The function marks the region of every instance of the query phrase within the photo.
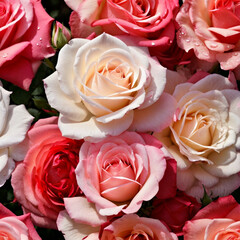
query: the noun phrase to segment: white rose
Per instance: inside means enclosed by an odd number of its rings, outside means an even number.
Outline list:
[[[156,131],[168,126],[175,109],[175,99],[168,94],[162,93],[166,82],[166,70],[144,50],[140,48],[128,46],[118,38],[105,34],[103,34],[93,40],[81,39],[73,39],[66,45],[60,51],[57,65],[54,73],[44,80],[46,93],[50,105],[60,112],[59,121],[59,127],[63,135],[75,139],[79,139],[89,137],[100,138],[110,135],[117,135],[128,129],[142,131]]]
[[[203,185],[212,197],[224,196],[229,194],[240,186],[240,177],[238,173],[240,170],[240,157],[239,153],[240,145],[239,137],[240,129],[240,92],[234,89],[234,87],[227,78],[216,74],[211,74],[194,84],[189,82],[178,84],[174,90],[173,95],[178,103],[177,110],[173,121],[170,127],[161,132],[155,134],[165,145],[176,160],[178,168],[177,177],[177,185],[179,189],[185,191],[189,194],[199,198],[203,197]]]
[[[17,106],[13,105],[9,105],[10,101],[9,95],[12,93],[7,91],[2,87],[0,85],[0,110],[1,114],[0,121],[0,187],[4,185],[5,182],[10,176],[15,167],[15,163],[12,157],[14,153],[12,147],[17,144],[24,140],[26,133],[31,125],[33,118],[27,111],[24,105],[19,105]]]

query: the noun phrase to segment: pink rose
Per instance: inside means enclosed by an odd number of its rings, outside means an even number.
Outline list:
[[[153,204],[154,207],[150,217],[158,219],[163,222],[175,233],[179,235],[182,235],[182,229],[186,221],[190,220],[198,211],[201,207],[201,204],[194,198],[185,194],[184,192],[178,191],[175,197],[170,198],[165,200],[160,200],[156,198],[154,199]]]
[[[196,215],[192,220],[187,222],[184,227],[184,240],[194,240],[199,239],[197,240],[212,239],[220,240],[233,239],[240,239],[240,206],[231,195],[224,197],[220,198],[216,201],[211,203],[199,211]]]
[[[174,18],[179,8],[179,4],[177,0],[167,1],[169,0],[160,0],[152,1],[148,0],[140,1],[126,1],[98,0],[86,1],[76,0],[78,1],[64,0],[70,8],[74,10],[71,15],[69,24],[74,37],[86,37],[94,31],[98,34],[105,32],[114,35],[120,35],[125,34],[141,38],[136,43],[140,46],[150,47],[158,58],[164,67],[171,66],[173,69],[174,63],[177,64],[182,61],[182,56],[185,53],[174,43],[175,39],[175,30]],[[173,63],[170,62],[169,58],[174,58]],[[170,56],[173,52],[178,54]]]
[[[58,129],[56,116],[51,118],[39,120],[29,131],[27,137],[23,143],[19,145],[19,152],[26,148],[27,152],[23,162],[20,163],[16,168],[12,176],[12,185],[16,199],[23,207],[24,212],[31,212],[34,223],[39,226],[51,228],[56,228],[55,222],[60,211],[64,209],[63,197],[69,197],[80,196],[81,192],[76,182],[75,172],[75,168],[79,160],[79,151],[82,141],[78,141],[62,137],[60,130]]]
[[[62,211],[59,216],[58,221],[58,227],[60,231],[64,234],[65,239],[72,239],[73,235],[77,239],[94,240],[117,239],[132,240],[130,239],[155,240],[165,239],[168,240],[176,240],[178,239],[176,235],[168,230],[166,226],[163,223],[156,219],[141,217],[135,214],[128,214],[123,216],[119,218],[112,219],[103,223],[101,226],[95,227],[75,221],[67,215],[66,211]]]
[[[229,1],[225,0],[185,0],[176,18],[177,21],[181,28],[178,34],[178,43],[181,48],[188,52],[191,49],[193,49],[197,58],[211,62],[219,61],[221,65],[221,68],[225,70],[234,69],[240,64],[240,0],[233,0]]]
[[[138,215],[134,214],[128,214],[130,215],[125,215],[118,219],[114,221],[109,225],[103,229],[102,233],[99,238],[100,240],[109,239],[124,239],[128,240],[135,239],[147,239],[162,240],[160,239],[176,240],[178,239],[176,235],[173,233],[169,232],[169,230],[159,221],[155,219],[140,217]],[[86,240],[88,239],[87,237]]]
[[[11,211],[6,208],[0,203],[0,239],[13,240],[17,239],[22,240],[41,240],[41,239],[37,233],[30,219],[30,214],[27,214],[19,216],[14,215]]]
[[[157,193],[159,188],[158,186],[160,181],[163,177],[166,167],[166,162],[164,153],[160,142],[152,136],[147,134],[139,134],[135,132],[125,132],[116,137],[107,137],[103,140],[97,143],[84,142],[80,150],[80,154],[79,163],[76,169],[76,175],[78,184],[89,201],[95,204],[97,209],[101,215],[115,215],[122,211],[125,213],[133,213],[139,210],[143,201],[147,201],[153,198]]]
[[[0,5],[0,78],[4,79],[26,90],[28,90],[35,73],[41,62],[40,61],[45,58],[53,55],[54,51],[50,44],[51,24],[53,20],[45,11],[41,4],[41,0],[14,0],[10,1],[6,0],[1,0]]]

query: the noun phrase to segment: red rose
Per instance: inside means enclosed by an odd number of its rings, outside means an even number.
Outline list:
[[[158,219],[165,223],[171,230],[172,231],[179,235],[182,235],[182,229],[186,221],[187,221],[194,217],[194,216],[198,211],[201,207],[201,204],[194,198],[185,194],[184,192],[178,191],[175,197],[164,200],[160,200],[156,198],[153,203],[154,208],[151,214],[151,217],[154,218]]]
[[[55,221],[56,221],[59,211],[64,209],[63,197],[69,197],[80,196],[81,192],[76,181],[75,172],[74,172],[79,160],[79,151],[82,141],[79,141],[66,138],[62,136],[57,124],[57,118],[53,117],[52,118],[39,120],[29,131],[24,143],[18,147],[22,149],[27,144],[27,152],[23,162],[20,163],[15,170],[12,176],[12,184],[17,201],[22,205],[24,212],[31,212],[35,224],[39,226],[53,228],[57,227]]]

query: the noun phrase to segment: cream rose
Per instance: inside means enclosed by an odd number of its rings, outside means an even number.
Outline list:
[[[4,185],[5,181],[11,176],[11,174],[15,167],[15,162],[13,158],[14,151],[13,146],[23,141],[33,119],[33,118],[26,110],[24,105],[20,105],[16,106],[14,105],[10,105],[10,96],[11,92],[8,91],[1,87],[1,81],[0,83],[0,110],[1,114],[0,121],[0,187]]]
[[[240,186],[240,178],[238,174],[240,170],[239,140],[240,126],[240,115],[239,111],[240,103],[240,92],[234,89],[234,87],[227,78],[216,74],[212,74],[207,76],[194,84],[189,82],[180,84],[176,86],[173,94],[178,103],[177,110],[171,126],[160,133],[155,134],[166,146],[177,162],[178,167],[177,178],[177,185],[179,189],[185,191],[189,194],[199,198],[203,197],[203,185],[212,197],[223,196],[227,195]]]
[[[156,131],[168,125],[175,109],[175,101],[170,95],[163,93],[166,80],[166,69],[162,67],[159,63],[149,56],[146,49],[128,46],[124,42],[117,38],[106,34],[103,34],[93,40],[81,39],[74,39],[62,48],[59,54],[58,62],[56,67],[57,71],[44,80],[47,97],[50,104],[60,112],[59,123],[59,127],[64,136],[75,139],[79,139],[89,137],[101,138],[107,135],[117,135],[128,129],[143,131]],[[161,118],[161,124],[158,123]],[[124,41],[130,41],[130,39]]]

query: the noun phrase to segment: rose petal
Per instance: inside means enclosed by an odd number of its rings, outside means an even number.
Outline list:
[[[101,225],[102,224],[107,221],[107,218],[103,216],[99,215],[99,214],[96,210],[94,204],[89,202],[88,201],[85,197],[76,197],[72,198],[64,198],[64,201],[65,207],[68,213],[71,218],[72,219],[78,223],[80,223],[92,226],[92,227],[96,227]],[[80,205],[81,207],[81,211],[76,211],[75,209],[79,207]]]
[[[58,217],[57,222],[58,230],[62,232],[64,235],[65,240],[77,240],[85,238],[85,239],[89,239],[88,237],[86,238],[85,237],[92,233],[96,231],[97,233],[99,230],[99,228],[95,228],[88,225],[82,224],[77,223],[72,220],[69,216],[66,211],[61,211]],[[92,239],[97,239],[98,233],[95,237]]]
[[[129,129],[129,130],[143,132],[150,131],[154,131],[159,132],[165,128],[171,123],[176,107],[176,103],[174,98],[170,95],[166,93],[163,93],[159,99],[153,104],[147,108],[139,110],[135,110],[133,122]],[[158,110],[161,109],[161,111]]]

